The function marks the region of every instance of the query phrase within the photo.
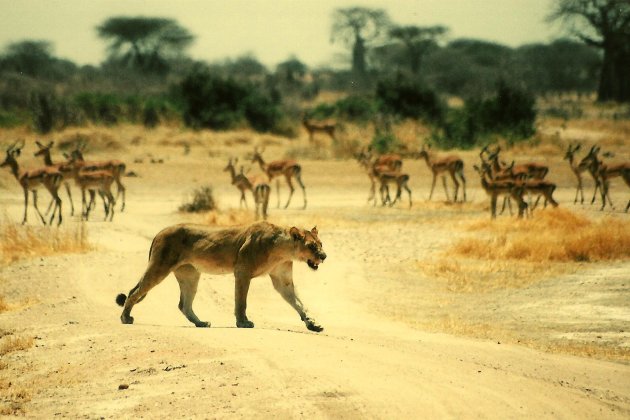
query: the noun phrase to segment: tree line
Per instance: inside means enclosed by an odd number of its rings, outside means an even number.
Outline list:
[[[335,9],[331,22],[331,41],[348,47],[347,65],[339,68],[310,68],[294,55],[270,70],[250,54],[209,63],[194,60],[185,52],[196,38],[174,19],[146,17],[111,17],[95,28],[100,38],[107,43],[107,58],[98,66],[81,66],[55,56],[49,41],[25,40],[8,45],[0,55],[0,125],[7,126],[30,122],[41,132],[87,122],[113,124],[123,121],[140,122],[151,128],[163,120],[180,120],[195,128],[227,129],[241,126],[288,135],[296,134],[296,123],[305,112],[313,116],[333,116],[356,120],[390,115],[422,119],[436,124],[441,133],[463,132],[469,137],[480,131],[471,117],[481,112],[479,107],[494,108],[489,102],[510,99],[520,115],[531,116],[531,110],[520,109],[525,105],[533,107],[533,96],[569,93],[588,94],[596,91],[600,100],[630,101],[628,90],[630,74],[630,4],[625,0],[556,0],[548,20],[564,22],[573,37],[512,48],[496,43],[473,39],[446,40],[450,29],[443,26],[398,25],[391,21],[384,10],[354,7]],[[305,111],[301,105],[323,90],[347,92],[347,99]],[[466,113],[446,107],[442,98],[456,95],[464,100]]]

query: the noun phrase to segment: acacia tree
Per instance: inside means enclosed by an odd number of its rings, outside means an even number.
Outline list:
[[[153,72],[164,72],[168,67],[167,60],[181,55],[181,52],[193,42],[194,36],[172,19],[162,18],[136,17],[113,17],[108,19],[101,25],[97,27],[98,36],[111,42],[108,47],[110,60],[117,61],[142,71]]]
[[[436,46],[438,39],[448,32],[447,28],[443,26],[420,27],[411,25],[413,26],[396,26],[390,29],[389,33],[390,37],[402,43],[404,47],[406,58],[410,67],[412,75],[418,75],[424,57],[430,49]]]
[[[560,21],[567,26],[570,32],[588,45],[594,46],[603,50],[603,59],[598,90],[598,101],[614,100],[621,102],[630,102],[630,1],[626,0],[555,0],[552,11],[548,17],[549,21]]]
[[[352,46],[352,70],[355,75],[362,77],[366,75],[366,58],[367,44],[375,40],[380,37],[389,24],[389,17],[383,9],[372,9],[360,7],[352,7],[336,9],[333,13],[333,21],[331,29],[331,42],[338,40],[349,46]]]

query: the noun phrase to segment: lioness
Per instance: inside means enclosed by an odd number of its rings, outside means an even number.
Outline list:
[[[149,254],[149,264],[140,281],[131,290],[128,297],[121,293],[115,300],[123,309],[120,320],[125,324],[132,324],[134,320],[130,313],[134,305],[142,300],[151,289],[162,281],[169,273],[174,272],[180,287],[179,309],[196,327],[209,327],[210,323],[199,320],[191,307],[196,294],[201,271],[213,274],[225,274],[233,272],[235,277],[235,306],[236,326],[240,328],[251,328],[255,325],[246,316],[247,297],[251,278],[269,273],[274,287],[291,306],[297,311],[309,330],[319,332],[323,330],[307,313],[294,288],[292,273],[292,260],[306,262],[311,269],[316,270],[326,257],[316,227],[309,231],[294,227],[282,228],[266,222],[259,222],[246,227],[237,227],[220,230],[201,225],[181,224],[168,227],[157,234],[152,243]]]

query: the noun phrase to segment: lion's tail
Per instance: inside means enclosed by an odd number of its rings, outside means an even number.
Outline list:
[[[116,299],[116,303],[120,306],[123,307],[127,299],[127,296],[123,293],[121,293],[117,295]]]

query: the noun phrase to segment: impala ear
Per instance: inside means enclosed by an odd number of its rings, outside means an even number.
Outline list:
[[[292,227],[289,232],[291,236],[294,240],[303,240],[305,237],[302,231],[296,227]]]

